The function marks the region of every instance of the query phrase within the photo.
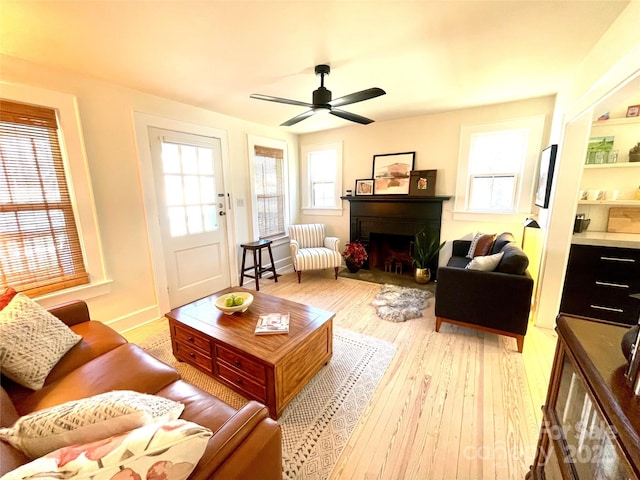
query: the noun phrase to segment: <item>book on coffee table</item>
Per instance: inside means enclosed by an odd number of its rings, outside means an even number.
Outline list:
[[[285,334],[289,332],[289,327],[290,313],[270,313],[268,314],[260,315],[255,330],[255,334],[258,335]]]

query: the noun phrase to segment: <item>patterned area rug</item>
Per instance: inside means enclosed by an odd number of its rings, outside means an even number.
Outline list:
[[[333,355],[328,365],[321,369],[285,409],[278,421],[282,427],[283,439],[283,479],[298,479],[319,480],[328,478],[360,417],[393,357],[397,347],[391,343],[334,326]],[[247,400],[205,374],[187,364],[179,362],[173,357],[169,335],[164,335],[154,337],[141,345],[146,351],[177,369],[185,380],[215,395],[236,408],[240,408]]]
[[[410,319],[422,317],[423,315],[422,311],[429,305],[428,299],[433,296],[433,292],[414,288],[408,288],[395,285],[384,284],[381,289],[372,302],[372,305],[376,307],[376,313],[382,319],[394,322],[403,322]]]

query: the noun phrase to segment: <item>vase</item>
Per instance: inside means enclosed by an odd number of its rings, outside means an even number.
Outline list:
[[[640,162],[640,153],[630,153],[629,156],[629,162]]]
[[[345,258],[345,263],[348,269],[351,273],[357,273],[361,267],[362,266],[357,265],[355,261],[350,257],[346,259]]]
[[[427,268],[417,268],[415,269],[414,278],[417,284],[425,284],[429,283],[431,277],[430,270]]]

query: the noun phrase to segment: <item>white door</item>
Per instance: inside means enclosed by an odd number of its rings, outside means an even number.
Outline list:
[[[150,140],[160,228],[165,261],[170,307],[175,308],[230,286],[229,262],[227,246],[226,217],[228,198],[223,189],[221,139],[150,128]]]

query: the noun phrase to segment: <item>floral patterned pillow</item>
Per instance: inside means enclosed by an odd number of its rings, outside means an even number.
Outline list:
[[[194,469],[205,450],[208,440],[212,434],[211,430],[194,423],[183,420],[172,421],[150,424],[120,435],[81,445],[75,445],[61,448],[7,473],[1,480],[48,480],[70,479],[79,480],[123,480],[137,479],[158,480],[163,479],[186,480]]]

